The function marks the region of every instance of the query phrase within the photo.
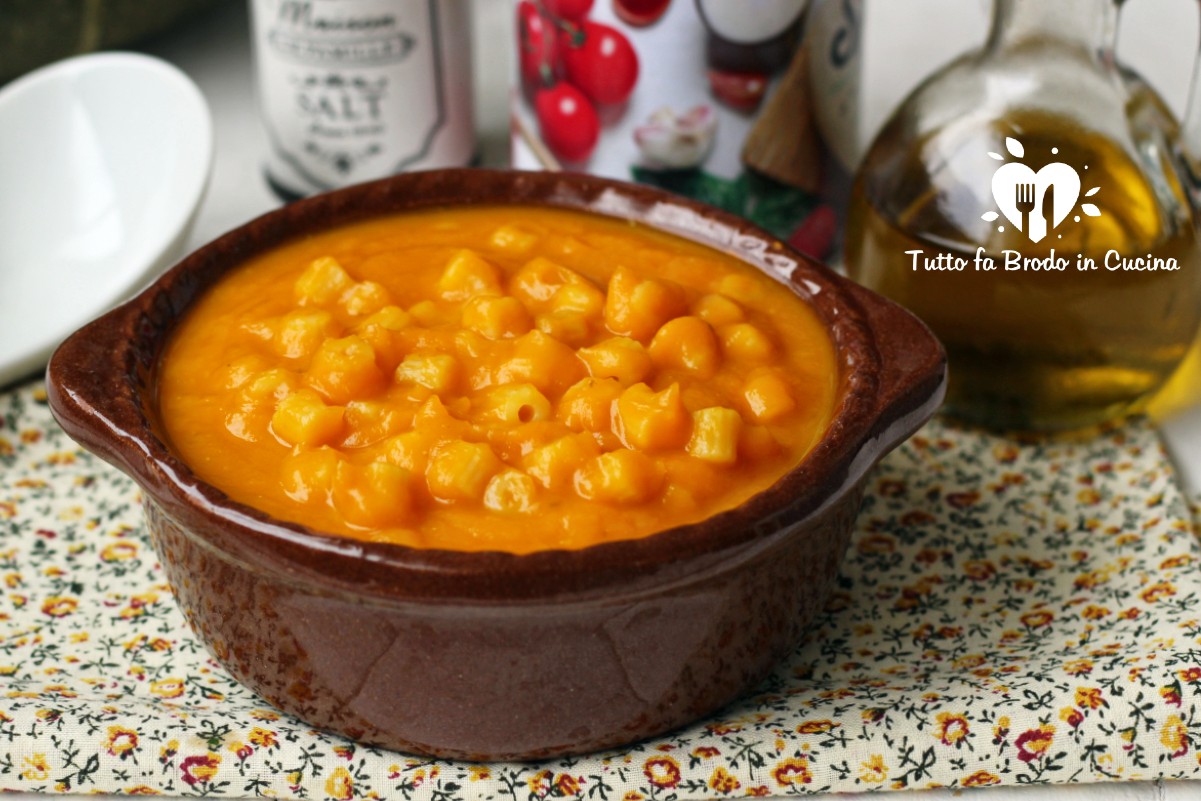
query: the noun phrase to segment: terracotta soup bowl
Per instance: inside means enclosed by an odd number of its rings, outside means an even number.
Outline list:
[[[710,713],[751,688],[798,645],[807,623],[821,609],[840,567],[870,467],[932,415],[944,395],[945,355],[937,339],[910,313],[812,262],[740,218],[657,190],[575,174],[453,170],[404,175],[302,200],[250,222],[189,255],[133,300],[80,329],[57,350],[47,370],[51,408],[68,435],[133,477],[144,491],[147,525],[177,600],[192,628],[231,674],[277,707],[321,728],[387,748],[451,758],[532,759],[604,749],[664,732]],[[734,509],[646,537],[571,550],[543,550],[524,555],[411,548],[336,537],[267,516],[203,482],[175,455],[156,420],[156,364],[176,324],[205,290],[246,259],[305,234],[388,212],[479,204],[537,204],[627,219],[733,254],[794,290],[826,322],[841,373],[834,417],[815,448],[775,484]]]

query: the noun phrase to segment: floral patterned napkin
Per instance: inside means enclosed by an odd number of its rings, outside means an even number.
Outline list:
[[[421,759],[357,745],[280,715],[233,681],[192,637],[174,603],[141,524],[137,489],[122,475],[79,449],[52,423],[39,385],[0,394],[0,788],[9,790],[310,798],[501,799],[586,798],[590,801],[633,801],[876,789],[1201,777],[1201,552],[1184,502],[1153,428],[1138,423],[1077,444],[1026,445],[933,423],[886,459],[874,474],[836,594],[804,645],[749,697],[690,727],[619,751],[535,764],[473,764]]]

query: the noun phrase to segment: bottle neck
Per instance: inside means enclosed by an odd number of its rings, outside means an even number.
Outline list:
[[[993,54],[1034,44],[1057,47],[1080,51],[1099,63],[1113,65],[1119,9],[1123,0],[994,0],[993,22],[986,49]]]

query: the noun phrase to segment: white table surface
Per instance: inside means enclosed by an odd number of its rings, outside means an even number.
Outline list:
[[[205,95],[213,113],[216,147],[211,183],[188,245],[190,250],[280,204],[262,178],[261,161],[266,149],[253,94],[248,12],[244,0],[231,0],[185,27],[139,48],[174,63],[192,77]],[[882,121],[891,105],[928,71],[981,38],[986,24],[987,1],[943,0],[868,0],[865,40],[863,139]],[[1119,51],[1152,80],[1179,110],[1196,46],[1196,3],[1184,0],[1139,0],[1130,5],[1130,30]],[[475,96],[482,162],[488,165],[506,164],[508,143],[508,68],[511,40],[510,0],[475,0]],[[932,801],[972,796],[987,801],[1183,801],[1201,798],[1200,782],[1144,782],[907,792],[890,797]],[[1164,431],[1187,488],[1201,494],[1201,410],[1200,406],[1165,423]],[[15,801],[33,801],[37,796],[18,793],[7,796]],[[1181,22],[1164,24],[1169,17]]]

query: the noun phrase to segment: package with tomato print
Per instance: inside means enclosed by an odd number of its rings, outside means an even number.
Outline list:
[[[816,258],[827,259],[837,250],[839,227],[857,154],[862,0],[514,0],[516,51],[512,162],[519,169],[569,169],[647,183],[739,213]]]

